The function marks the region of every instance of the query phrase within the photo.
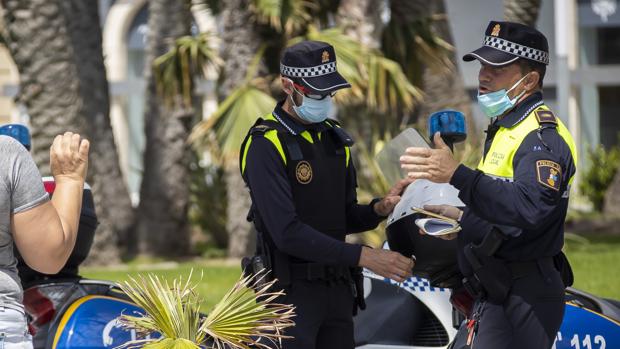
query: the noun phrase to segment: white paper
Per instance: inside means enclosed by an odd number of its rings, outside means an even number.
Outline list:
[[[415,181],[408,186],[401,197],[401,201],[397,204],[392,213],[388,218],[388,225],[402,218],[414,213],[411,207],[417,207],[422,208],[426,205],[439,205],[443,204],[460,207],[465,205],[458,197],[459,191],[451,185],[446,183],[439,184],[426,180],[419,180]]]
[[[460,228],[456,231],[453,229],[458,226],[445,221],[433,218],[422,218],[420,219],[416,219],[415,222],[418,227],[423,230],[429,235],[435,236],[439,236],[457,232]]]

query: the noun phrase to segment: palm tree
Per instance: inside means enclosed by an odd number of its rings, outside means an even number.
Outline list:
[[[504,0],[504,19],[507,21],[518,22],[530,26],[535,26],[539,13],[541,4],[541,0]]]
[[[232,0],[223,2],[222,21],[223,25],[221,37],[223,42],[221,56],[227,62],[222,74],[222,78],[219,90],[220,96],[232,96],[236,88],[244,91],[242,86],[251,62],[259,48],[262,41],[253,24],[250,7],[254,2],[247,0]],[[228,245],[228,256],[233,257],[241,257],[249,254],[254,245],[252,227],[246,219],[246,215],[250,208],[250,199],[236,164],[238,163],[232,159],[236,151],[231,151],[224,145],[230,160],[226,158],[223,164],[226,173],[227,191],[227,221],[226,228],[229,234]],[[261,107],[266,103],[260,104],[256,103],[257,108],[249,108],[239,111],[239,118],[256,118],[265,115],[268,111]],[[235,138],[240,145],[242,135],[237,131],[229,136]]]
[[[122,178],[109,117],[109,96],[101,45],[102,41],[97,2],[76,0],[67,1],[19,0],[3,0],[7,44],[20,73],[20,91],[16,102],[25,105],[30,116],[33,139],[33,157],[44,173],[49,173],[49,147],[55,135],[67,131],[78,132],[91,140],[90,168],[87,180],[92,185],[97,213],[101,222],[96,235],[89,261],[93,263],[109,263],[118,260],[118,238],[124,239],[132,221],[133,214],[127,189]]]
[[[144,172],[141,185],[137,227],[138,247],[139,252],[149,255],[165,256],[170,257],[187,255],[190,250],[189,227],[187,216],[189,195],[189,164],[191,157],[191,150],[186,141],[193,121],[194,110],[191,101],[176,93],[169,98],[176,103],[160,98],[153,69],[146,69],[147,88],[145,122],[146,149],[144,155]],[[175,40],[189,34],[191,19],[191,15],[188,2],[181,1],[154,0],[149,2],[149,10],[147,44],[147,67],[152,68],[156,59],[175,47]]]

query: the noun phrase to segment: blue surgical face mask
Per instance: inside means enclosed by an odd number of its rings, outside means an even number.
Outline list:
[[[512,99],[508,95],[509,92],[519,85],[527,75],[527,73],[508,90],[504,89],[484,94],[478,93],[477,100],[478,98],[478,104],[484,113],[486,115],[491,118],[501,115],[512,108],[525,92],[524,91]]]
[[[325,121],[329,115],[331,111],[333,104],[331,96],[327,96],[320,100],[313,99],[306,96],[302,93],[293,88],[294,91],[299,94],[303,97],[302,104],[299,106],[297,106],[292,95],[291,94],[291,99],[293,102],[293,109],[298,116],[302,119],[311,123],[319,123]]]

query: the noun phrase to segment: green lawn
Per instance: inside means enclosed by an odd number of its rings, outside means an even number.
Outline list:
[[[617,267],[620,265],[620,236],[589,236],[585,238],[577,239],[569,238],[566,244],[566,252],[574,270],[575,276],[575,287],[597,295],[620,300],[620,279]],[[98,278],[108,280],[121,281],[138,274],[155,273],[171,280],[176,277],[189,275],[191,269],[194,269],[193,280],[200,281],[198,285],[198,292],[206,299],[201,309],[208,312],[213,306],[230,288],[239,277],[240,273],[239,263],[235,262],[211,261],[175,263],[153,263],[151,267],[146,264],[137,265],[131,264],[114,269],[83,268],[83,275],[89,278]]]
[[[620,236],[585,236],[585,241],[579,243],[573,239],[567,239],[565,251],[572,265],[575,276],[575,283],[574,287],[604,297],[620,300],[620,272],[617,270],[620,265]]]
[[[153,263],[151,267],[145,264],[137,265],[129,265],[113,269],[108,268],[104,269],[87,268],[83,268],[82,275],[88,278],[118,281],[127,280],[129,276],[135,276],[139,274],[145,275],[148,273],[153,273],[163,277],[170,281],[180,276],[187,277],[193,268],[192,280],[198,282],[197,292],[204,298],[204,302],[201,307],[203,311],[207,312],[211,310],[215,303],[220,300],[239,278],[241,273],[240,264],[236,262],[212,261],[204,261],[200,262],[192,262],[176,263],[172,262],[160,263]]]

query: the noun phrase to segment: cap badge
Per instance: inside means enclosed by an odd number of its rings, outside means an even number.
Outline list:
[[[499,24],[496,24],[493,28],[491,35],[497,37],[499,34],[501,28]]]
[[[296,169],[296,177],[299,183],[302,184],[307,184],[311,182],[313,174],[312,172],[312,168],[308,162],[306,161],[302,161],[297,164]]]
[[[330,56],[328,51],[323,51],[322,54],[322,63],[326,63],[329,62]]]

